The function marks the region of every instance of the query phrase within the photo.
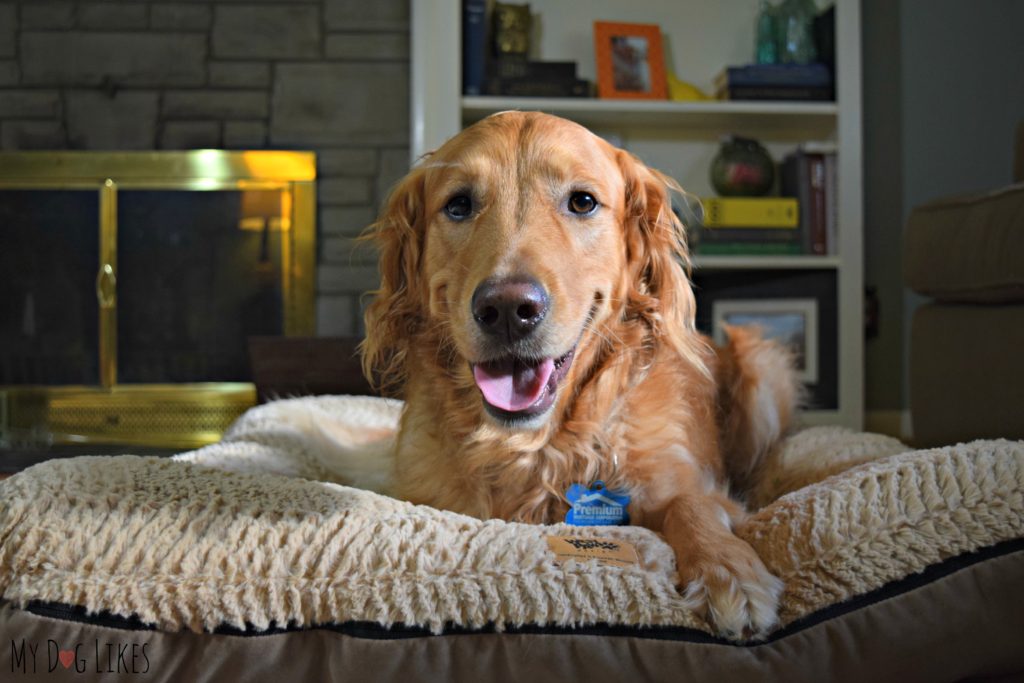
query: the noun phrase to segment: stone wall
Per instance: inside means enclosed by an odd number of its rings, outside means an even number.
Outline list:
[[[0,0],[0,146],[6,150],[49,149],[133,150],[208,148],[313,150],[319,158],[318,272],[318,330],[321,335],[348,335],[361,331],[360,294],[376,285],[378,278],[372,252],[352,249],[351,238],[370,223],[387,191],[408,166],[409,58],[409,0],[265,0],[105,1]]]

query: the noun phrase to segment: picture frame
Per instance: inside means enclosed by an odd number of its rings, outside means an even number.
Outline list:
[[[595,52],[598,83],[598,96],[602,99],[640,99],[663,100],[668,98],[667,81],[661,32],[657,25],[598,21],[594,23]]]
[[[784,343],[794,351],[798,376],[803,383],[812,384],[819,382],[818,303],[817,299],[793,298],[775,299],[719,299],[712,302],[712,336],[716,343],[721,345],[726,343],[725,326],[757,325],[764,336]]]

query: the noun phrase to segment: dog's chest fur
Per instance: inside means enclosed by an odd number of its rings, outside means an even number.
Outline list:
[[[402,498],[482,518],[497,518],[532,523],[555,523],[563,520],[569,507],[564,494],[573,483],[589,484],[601,478],[611,487],[629,487],[623,470],[616,465],[617,455],[605,451],[592,441],[558,437],[537,449],[516,449],[480,434],[470,434],[468,442],[447,435],[409,429],[400,438],[396,462],[399,469],[397,478],[398,494]],[[411,424],[419,421],[419,416],[409,412],[404,423]]]
[[[497,518],[533,523],[554,523],[563,521],[569,506],[564,494],[572,484],[589,485],[601,479],[611,488],[626,489],[638,504],[648,498],[641,469],[685,444],[697,454],[709,445],[691,442],[692,435],[715,431],[687,429],[695,417],[687,402],[670,398],[678,389],[678,378],[662,374],[632,385],[623,379],[631,374],[626,367],[621,372],[605,372],[600,376],[612,386],[603,388],[598,381],[587,385],[575,399],[587,405],[558,423],[557,427],[513,435],[481,419],[479,398],[472,395],[472,387],[459,388],[454,382],[438,381],[431,371],[414,373],[408,387],[407,407],[402,419],[396,454],[396,495],[404,499],[481,518]],[[658,396],[663,409],[652,415],[630,412],[630,405],[651,405],[650,396]]]

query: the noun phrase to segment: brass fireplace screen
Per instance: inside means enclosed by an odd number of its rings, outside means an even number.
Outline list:
[[[0,447],[46,446],[52,443],[100,443],[192,448],[216,440],[229,423],[256,400],[248,369],[247,338],[259,335],[310,335],[314,333],[315,243],[315,155],[306,152],[197,150],[186,152],[97,153],[87,152],[0,153]]]

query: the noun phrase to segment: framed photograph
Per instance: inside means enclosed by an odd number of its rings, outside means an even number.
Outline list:
[[[712,302],[712,336],[717,344],[724,344],[726,340],[724,326],[758,326],[765,337],[775,339],[790,347],[794,351],[799,377],[804,383],[813,384],[818,382],[818,302],[814,299],[721,299]]]
[[[600,98],[639,99],[667,99],[667,82],[660,28],[656,25],[604,22],[594,22],[595,50],[598,79],[598,94]]]

